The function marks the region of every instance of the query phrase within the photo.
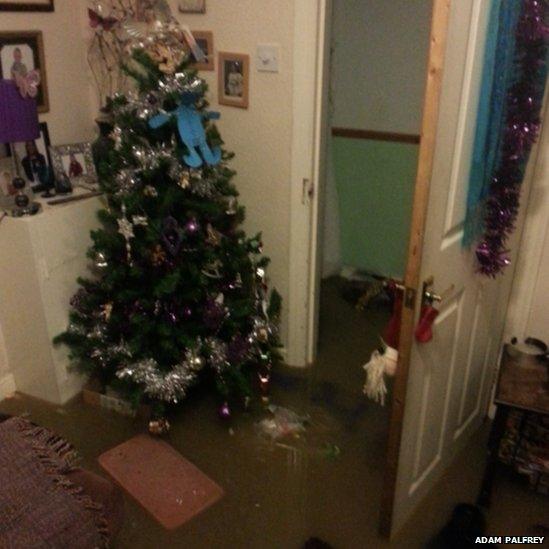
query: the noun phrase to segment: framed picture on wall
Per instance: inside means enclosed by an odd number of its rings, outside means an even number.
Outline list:
[[[19,11],[42,12],[50,12],[54,11],[54,0],[0,0],[0,11],[11,11],[15,12]]]
[[[50,138],[47,123],[43,122],[40,125],[40,135],[37,140],[14,144],[15,158],[19,169],[19,173],[30,183],[31,187],[35,187],[39,185],[46,188],[49,183],[49,176],[52,169],[52,165],[50,153]]]
[[[250,62],[249,56],[245,54],[241,54],[225,52],[219,52],[218,59],[218,100],[220,104],[242,108],[248,108],[249,102],[249,78],[250,72],[249,68]]]
[[[180,13],[187,13],[204,14],[206,11],[206,0],[179,0],[179,5],[178,5]]]
[[[37,70],[40,74],[40,83],[38,87],[38,93],[36,97],[38,109],[40,113],[48,112],[49,106],[42,31],[15,31],[13,32],[0,32],[0,77],[4,79],[15,79],[16,76],[22,77],[26,77],[30,71]]]
[[[97,177],[93,160],[91,146],[89,142],[70,144],[50,147],[53,169],[57,181],[64,181],[68,178],[73,186],[80,186],[94,191],[97,183]]]
[[[213,32],[209,31],[191,31],[198,46],[202,51],[206,57],[206,62],[197,62],[192,66],[198,70],[210,71],[214,71],[214,45]]]

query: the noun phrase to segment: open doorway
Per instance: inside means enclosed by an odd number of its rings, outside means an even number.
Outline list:
[[[319,295],[319,313],[317,353],[313,368],[316,379],[333,384],[348,395],[348,400],[362,403],[360,409],[364,418],[375,415],[384,426],[379,433],[379,443],[368,448],[369,459],[375,454],[383,460],[388,423],[388,410],[368,401],[362,392],[365,378],[363,367],[378,346],[395,310],[393,321],[398,328],[398,308],[394,303],[405,274],[414,189],[417,167],[432,10],[432,0],[381,2],[376,0],[352,1],[334,0],[330,24],[331,42],[328,123],[325,170],[325,184],[320,202],[324,205],[320,218],[321,236],[316,252],[322,256]]]

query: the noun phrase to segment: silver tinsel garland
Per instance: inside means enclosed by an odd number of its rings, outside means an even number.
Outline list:
[[[118,189],[117,193],[122,195],[130,193],[134,191],[136,186],[140,184],[142,180],[140,171],[133,168],[121,169],[116,175],[115,179]]]
[[[208,363],[218,374],[222,374],[226,369],[230,368],[231,365],[227,358],[228,347],[226,343],[218,338],[214,337],[210,337],[205,340],[205,346],[208,351]]]
[[[106,366],[110,362],[114,360],[127,359],[132,357],[131,353],[126,343],[122,339],[118,344],[114,345],[103,346],[96,348],[90,353],[90,357],[92,358],[102,367]]]
[[[177,403],[186,396],[188,388],[196,381],[197,373],[190,368],[188,364],[184,363],[174,366],[170,372],[165,374],[160,372],[158,363],[153,359],[146,359],[121,369],[116,375],[121,379],[130,379],[134,382],[143,386],[144,392],[152,398],[172,403]]]
[[[163,160],[172,160],[175,155],[175,151],[176,143],[169,144],[162,144],[156,147],[133,145],[132,150],[133,159],[139,166],[143,170],[150,170],[157,169]]]
[[[158,90],[151,91],[143,95],[139,95],[135,92],[131,91],[124,95],[119,93],[115,95],[115,105],[113,112],[115,116],[129,114],[143,120],[147,120],[153,116],[163,112],[162,105],[167,98],[174,95],[180,95],[184,93],[194,93],[198,95],[202,94],[205,87],[205,82],[200,78],[196,76],[191,76],[190,72],[177,72],[179,73],[165,75],[159,82],[159,86]]]
[[[168,176],[183,189],[187,189],[192,193],[198,196],[211,198],[216,192],[215,180],[209,177],[205,178],[199,170],[190,170],[182,165],[176,155],[176,146],[173,142],[171,145],[163,145],[152,149],[136,145],[132,147],[133,159],[139,164],[139,168],[129,166],[120,170],[115,176],[115,182],[118,188],[117,194],[124,195],[135,191],[143,182],[143,170],[157,169],[162,161],[169,161]],[[151,192],[151,185],[147,185],[146,192],[149,196],[154,196],[155,191]]]
[[[128,379],[143,386],[145,393],[151,397],[162,401],[176,404],[185,397],[189,388],[197,381],[198,373],[204,366],[204,362],[199,353],[201,342],[199,338],[196,349],[188,349],[185,354],[185,359],[180,363],[172,367],[169,372],[163,372],[156,360],[149,358],[125,366],[117,372],[117,377],[122,380]]]
[[[167,371],[163,371],[156,360],[152,358],[144,359],[130,364],[126,363],[117,373],[117,377],[122,380],[130,380],[135,383],[143,386],[144,392],[152,398],[175,404],[184,399],[190,387],[197,382],[199,372],[206,364],[213,369],[216,375],[222,376],[232,366],[228,356],[228,344],[219,338],[212,336],[202,341],[200,337],[195,348],[186,351],[184,360]],[[255,329],[247,339],[251,346],[246,353],[245,360],[258,358],[264,361],[270,358],[259,348],[263,338],[258,339]],[[94,357],[104,362],[108,353],[106,353],[101,357]]]
[[[216,191],[215,180],[208,177],[204,177],[201,170],[190,169],[182,165],[179,159],[175,155],[175,150],[174,155],[171,159],[171,165],[168,172],[170,178],[176,182],[182,189],[187,189],[194,194],[201,197],[212,197]]]

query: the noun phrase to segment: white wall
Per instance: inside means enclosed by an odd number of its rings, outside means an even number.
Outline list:
[[[333,0],[332,29],[331,110],[331,126],[369,130],[415,134],[419,133],[422,108],[432,5],[432,0]],[[341,268],[338,195],[332,168],[327,175],[324,217],[323,264],[322,276],[326,277],[337,273]]]
[[[322,231],[323,254],[322,259],[322,278],[338,275],[342,267],[341,252],[340,229],[339,201],[334,173],[333,159],[331,143],[331,137],[328,137],[326,167],[326,177]]]
[[[534,288],[534,298],[525,333],[526,335],[535,337],[549,343],[549,233],[546,227],[544,242],[540,261],[537,272],[537,279]]]
[[[432,5],[432,0],[334,0],[333,25],[333,54],[334,126],[403,133],[419,134]]]
[[[178,14],[179,20],[194,30],[213,30],[215,50],[249,54],[251,58],[250,85],[250,104],[247,110],[223,106],[217,104],[217,72],[200,72],[210,85],[209,97],[212,108],[220,111],[222,115],[218,125],[227,148],[236,154],[232,165],[238,173],[235,179],[236,186],[241,193],[241,203],[247,207],[247,218],[244,228],[248,233],[263,232],[264,252],[273,259],[269,271],[271,283],[281,293],[284,300],[281,333],[283,342],[287,341],[288,292],[289,282],[290,184],[292,121],[292,50],[294,19],[294,0],[207,0],[207,14]],[[255,68],[255,54],[257,43],[275,43],[280,45],[279,73],[257,72]],[[177,0],[171,0],[172,11],[177,14]]]
[[[522,207],[528,210],[522,235],[509,307],[505,332],[506,341],[515,336],[521,339],[529,336],[538,338],[549,344],[549,109],[546,108],[543,131],[537,150],[537,157],[531,158],[535,163],[529,195],[523,192]]]

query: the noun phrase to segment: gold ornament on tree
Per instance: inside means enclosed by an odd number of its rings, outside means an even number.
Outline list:
[[[212,224],[208,224],[207,227],[207,237],[206,239],[207,243],[211,245],[216,247],[220,245],[221,243],[222,235],[220,232],[213,228]]]
[[[100,314],[107,323],[110,319],[112,314],[113,308],[113,304],[114,303],[110,302],[105,304],[101,307],[101,312]]]
[[[165,262],[166,258],[166,253],[165,251],[160,244],[157,244],[151,253],[151,262],[153,266],[158,267],[162,265]]]

